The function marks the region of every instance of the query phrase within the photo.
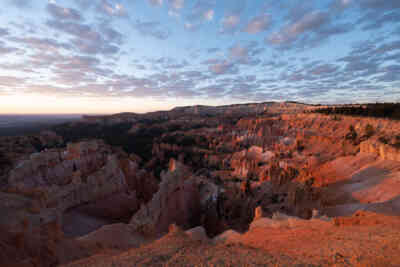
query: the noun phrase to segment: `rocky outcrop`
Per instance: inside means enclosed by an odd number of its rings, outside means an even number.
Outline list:
[[[257,146],[253,146],[246,150],[242,150],[244,151],[234,153],[231,160],[231,166],[233,169],[232,176],[237,177],[243,178],[258,177],[263,174],[264,166],[274,157],[274,153],[267,151],[264,152],[262,148]]]
[[[233,230],[228,230],[213,238],[213,242],[216,243],[222,243],[229,244],[236,243],[240,243],[240,242],[242,235],[239,233]]]
[[[8,229],[15,226],[20,228],[24,219],[32,225],[39,225],[54,221],[62,223],[62,214],[67,210],[88,203],[95,203],[100,200],[132,189],[133,194],[123,195],[118,199],[112,199],[113,203],[131,202],[132,207],[141,203],[137,198],[138,194],[143,200],[151,198],[152,191],[155,186],[151,181],[146,185],[143,175],[136,175],[139,171],[136,164],[128,159],[124,163],[114,151],[100,140],[88,141],[68,144],[67,149],[52,149],[38,153],[31,154],[29,159],[21,161],[16,167],[11,170],[8,179],[8,190],[7,202],[0,203],[1,211],[9,210],[9,220],[2,220],[1,225]],[[110,212],[111,215],[126,214],[125,210],[118,209],[114,212]],[[133,187],[142,182],[147,188]],[[95,206],[104,205],[99,202]],[[131,206],[126,210],[131,212]],[[97,210],[93,207],[89,210]],[[125,166],[136,166],[131,168]]]
[[[194,228],[193,228],[186,231],[184,232],[192,239],[198,241],[204,242],[208,242],[209,240],[209,239],[204,228],[205,227],[199,226]]]
[[[126,249],[134,247],[138,247],[146,241],[142,236],[137,233],[133,231],[132,226],[128,224],[119,223],[117,224],[112,224],[104,226],[95,231],[76,239],[87,246],[99,246],[104,249],[106,248],[111,249]]]
[[[277,188],[278,188],[291,182],[299,175],[299,171],[295,168],[291,166],[289,166],[286,162],[282,161],[276,161],[276,160],[267,165],[265,169],[265,174],[261,180],[264,181],[269,181]]]
[[[377,140],[367,140],[365,141],[360,143],[360,152],[363,153],[367,153],[376,155],[380,158],[386,160],[400,161],[400,149],[388,144],[385,144]]]
[[[28,194],[36,191],[39,198],[41,208],[55,208],[62,211],[86,202],[92,201],[126,189],[126,183],[124,175],[119,166],[119,162],[117,156],[112,154],[110,150],[101,141],[91,141],[72,144],[68,144],[66,151],[58,150],[51,150],[32,154],[29,159],[19,163],[15,169],[11,170],[8,183],[10,187],[23,194]]]
[[[203,210],[212,203],[217,201],[219,190],[217,186],[204,179],[191,175],[187,168],[180,163],[172,160],[170,164],[170,171],[162,174],[162,180],[159,186],[159,190],[148,204],[142,206],[140,210],[133,216],[130,222],[138,232],[148,235],[157,236],[168,231],[169,225],[174,223],[186,230],[200,224]]]
[[[257,220],[261,218],[265,217],[265,213],[262,208],[263,207],[260,206],[256,207],[256,208],[254,212],[254,216],[253,221]]]
[[[20,161],[26,159],[30,154],[41,151],[46,148],[57,147],[61,146],[64,143],[63,138],[52,131],[42,131],[40,134],[27,136],[10,136],[0,137],[0,189],[7,184],[8,180],[8,174],[11,169]]]

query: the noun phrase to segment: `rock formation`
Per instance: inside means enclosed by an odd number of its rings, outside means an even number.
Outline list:
[[[61,126],[34,137],[9,137],[0,139],[0,166],[5,166],[0,172],[0,212],[8,216],[0,216],[0,244],[4,251],[0,256],[0,263],[4,265],[27,262],[50,267],[57,264],[97,266],[100,262],[106,266],[122,265],[168,264],[173,265],[222,264],[230,252],[230,264],[241,265],[244,256],[250,265],[271,263],[281,265],[306,264],[325,265],[344,265],[373,263],[378,266],[392,264],[378,255],[395,255],[399,238],[398,234],[400,161],[398,148],[400,123],[394,121],[342,116],[330,116],[301,112],[319,107],[293,103],[262,103],[219,107],[198,106],[177,108],[170,111],[141,114],[126,113],[109,116],[86,117],[81,122]],[[356,253],[365,253],[365,259],[352,259],[343,245],[356,247]],[[380,252],[376,254],[359,245],[361,241]],[[371,232],[378,241],[390,240],[377,244],[371,241]],[[81,136],[80,127],[91,130]],[[100,136],[104,140],[92,139]]]
[[[215,185],[204,179],[192,175],[184,165],[171,159],[169,172],[162,174],[161,182],[159,186],[159,190],[148,204],[142,205],[141,209],[132,217],[130,224],[134,226],[137,231],[147,235],[157,236],[163,233],[167,232],[169,225],[174,223],[186,230],[200,224],[200,220],[202,216],[202,212],[207,206],[217,201],[219,192],[219,188]]]

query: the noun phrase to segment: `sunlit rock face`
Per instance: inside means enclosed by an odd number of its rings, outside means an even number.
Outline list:
[[[391,145],[382,143],[378,140],[369,140],[362,142],[360,145],[360,152],[363,153],[367,153],[376,155],[380,158],[386,160],[400,161],[400,149]]]
[[[234,153],[231,160],[231,165],[233,169],[232,175],[243,178],[247,178],[252,175],[258,177],[262,173],[264,169],[262,166],[267,164],[274,157],[274,153],[269,151],[263,151],[263,148],[256,146],[251,146],[248,150],[244,150],[240,152]]]

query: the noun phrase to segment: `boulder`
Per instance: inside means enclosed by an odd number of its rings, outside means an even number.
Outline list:
[[[204,228],[205,227],[199,226],[194,228],[193,228],[186,231],[184,232],[192,239],[198,241],[206,242],[210,240],[209,239]]]
[[[102,248],[115,249],[124,249],[124,250],[129,248],[138,247],[144,243],[145,243],[145,238],[138,233],[135,232],[129,224],[117,223],[103,226],[97,230],[86,235],[76,239],[87,246],[97,246]]]
[[[213,238],[213,243],[222,243],[226,244],[235,243],[240,243],[242,235],[239,233],[233,230],[228,230]]]

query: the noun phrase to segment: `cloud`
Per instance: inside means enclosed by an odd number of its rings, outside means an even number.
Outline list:
[[[0,37],[4,36],[9,35],[9,30],[5,28],[0,28]]]
[[[169,97],[177,97],[188,98],[195,97],[200,95],[200,93],[192,89],[196,86],[195,85],[193,80],[183,79],[173,79],[167,84],[163,86],[163,90],[165,90],[165,94]]]
[[[354,28],[354,24],[350,23],[339,23],[337,24],[332,24],[326,27],[324,27],[318,30],[316,33],[318,35],[317,39],[320,41],[333,35],[345,33],[352,31]]]
[[[211,72],[217,75],[230,74],[232,74],[237,73],[237,69],[235,67],[233,63],[226,60],[223,61],[215,64],[213,64],[208,67],[210,72]]]
[[[0,87],[10,87],[10,89],[13,89],[13,87],[18,87],[22,86],[26,83],[27,79],[23,78],[16,77],[12,76],[0,76]]]
[[[215,0],[198,0],[194,6],[190,11],[190,14],[186,16],[186,21],[184,25],[185,30],[189,31],[194,32],[200,29],[200,28],[205,22],[209,22],[213,20],[214,19],[216,2]]]
[[[265,31],[269,28],[270,24],[270,16],[267,14],[262,14],[264,15],[257,16],[250,20],[248,24],[244,27],[242,31],[252,34],[260,33],[261,32]]]
[[[202,64],[207,65],[211,65],[216,64],[220,62],[220,60],[218,59],[212,58],[214,59],[208,59],[202,62]]]
[[[390,0],[351,0],[301,1],[293,0],[276,2],[232,0],[227,1],[207,0],[186,1],[182,0],[148,0],[148,5],[166,6],[155,13],[168,12],[170,16],[180,17],[171,23],[164,15],[147,20],[119,19],[128,17],[128,8],[135,6],[135,12],[141,16],[151,16],[148,6],[140,10],[141,5],[124,0],[83,0],[44,2],[13,0],[14,5],[29,6],[35,9],[18,22],[6,21],[0,31],[0,55],[6,55],[0,62],[0,68],[29,78],[17,82],[3,77],[3,84],[14,85],[21,91],[58,94],[117,97],[153,97],[159,99],[205,97],[246,100],[277,99],[322,99],[327,97],[337,99],[370,98],[374,95],[383,96],[387,92],[395,92],[399,84],[400,55],[399,32],[397,23],[400,19],[399,2]],[[162,45],[177,46],[173,51],[162,49],[158,51],[133,50],[129,42],[157,42],[171,37],[170,27],[178,25],[193,32],[207,25],[201,33],[190,33],[189,38],[170,39]],[[311,48],[321,45],[339,35],[360,29],[371,31],[347,36],[337,49],[334,45],[344,39],[340,38],[313,54],[309,61],[301,59],[311,53],[303,48]],[[49,19],[44,26],[32,13],[43,14],[43,6]],[[368,38],[368,42],[347,49],[343,49],[353,40]],[[244,40],[259,40],[266,37],[266,43],[284,51],[271,50],[269,46]],[[327,57],[323,54],[333,47],[337,50]],[[202,41],[214,38],[217,33],[217,39],[208,44]],[[219,33],[236,34],[231,36],[218,36]],[[135,37],[128,34],[132,30],[136,31]],[[14,59],[11,63],[6,60],[10,55]],[[130,67],[136,72],[135,76],[130,74]],[[166,52],[173,53],[166,58]],[[251,67],[261,64],[260,68]],[[176,49],[182,53],[176,55]]]
[[[115,54],[119,52],[119,47],[115,45],[110,44],[102,40],[100,41],[102,42],[98,43],[92,41],[88,41],[84,39],[79,39],[77,38],[72,40],[72,42],[77,49],[82,53],[89,54],[101,54],[108,55]]]
[[[86,10],[91,7],[95,4],[96,4],[96,2],[92,0],[75,0],[75,1],[78,5],[80,7],[84,10]]]
[[[210,21],[213,20],[214,16],[214,11],[213,9],[209,9],[209,10],[204,11],[202,17],[203,15],[203,17],[206,21]]]
[[[284,61],[279,61],[269,60],[265,62],[264,61],[263,66],[268,67],[273,69],[282,68],[288,65],[288,62]]]
[[[48,4],[46,8],[49,13],[56,19],[65,20],[73,20],[78,21],[82,20],[82,17],[80,13],[76,10],[75,9],[62,7],[55,4],[50,4],[52,3]]]
[[[0,40],[0,55],[8,54],[11,53],[19,51],[23,51],[19,49],[18,48],[12,47],[7,46],[4,42]]]
[[[185,6],[184,5],[185,0],[169,0],[170,7],[174,9],[181,9]]]
[[[293,19],[278,31],[273,33],[265,39],[267,44],[271,44],[279,48],[286,49],[301,49],[318,46],[322,45],[324,41],[329,40],[332,36],[346,33],[352,31],[355,27],[349,22],[343,22],[337,19],[333,20],[330,13],[323,11],[311,11],[296,19]]]
[[[77,71],[59,71],[57,70],[53,72],[57,75],[51,80],[56,83],[69,86],[73,86],[75,87],[81,84],[89,83],[93,83],[97,81],[97,78],[91,76],[86,73]]]
[[[380,28],[387,24],[395,24],[399,21],[400,17],[400,2],[396,0],[360,0],[358,2],[360,10],[363,15],[356,23],[363,25],[363,30],[375,30]]]
[[[398,69],[395,70],[397,71],[387,71],[382,75],[377,77],[376,80],[378,82],[383,82],[388,83],[395,82],[400,80],[400,73]]]
[[[235,32],[240,22],[240,15],[238,14],[231,14],[224,16],[221,22],[222,28],[220,29],[220,33],[229,34],[231,34]]]
[[[167,29],[162,29],[161,27],[161,23],[157,21],[151,21],[145,22],[137,21],[134,25],[134,26],[142,35],[147,36],[151,36],[155,38],[160,40],[164,40],[168,39],[171,34],[171,32]]]
[[[277,45],[282,45],[292,43],[298,39],[302,34],[315,31],[322,27],[325,24],[329,22],[329,14],[319,11],[315,11],[306,14],[298,20],[291,24],[287,25],[278,32],[271,35],[269,39],[268,39],[270,43]]]
[[[229,48],[229,54],[230,60],[232,60],[236,62],[237,63],[247,65],[257,65],[262,62],[261,61],[260,59],[253,57],[256,55],[262,51],[263,51],[263,48],[257,48],[258,44],[255,42],[251,42],[249,43],[244,45],[240,43],[236,43],[236,44]]]
[[[31,0],[9,0],[11,4],[19,8],[30,8],[31,6]]]
[[[400,19],[400,12],[396,11],[398,12],[393,12],[381,14],[380,12],[376,12],[368,13],[357,22],[363,24],[364,22],[363,30],[373,30],[378,29],[389,23],[397,23]]]
[[[243,82],[241,83],[235,83],[226,94],[227,95],[232,98],[242,100],[249,101],[249,99],[252,99],[256,90],[259,86],[258,84],[252,84]]]
[[[188,31],[194,32],[198,30],[199,29],[201,25],[199,24],[195,24],[187,22],[184,25],[184,29]]]
[[[65,70],[73,70],[86,71],[91,70],[91,68],[99,64],[100,64],[100,60],[95,57],[87,56],[72,56],[74,57],[65,58],[60,62],[56,65],[57,68]]]
[[[90,26],[91,25],[77,23],[73,22],[65,22],[53,20],[49,20],[46,24],[51,28],[61,32],[67,33],[80,39],[97,42],[101,42],[101,35]]]
[[[140,70],[146,70],[147,69],[145,65],[140,64],[136,64],[135,67]]]
[[[153,67],[159,67],[162,69],[183,69],[189,66],[189,63],[185,60],[179,61],[173,58],[169,57],[161,57],[157,59],[150,59],[149,62],[153,64]]]
[[[46,52],[58,52],[59,49],[64,49],[68,50],[72,48],[71,47],[68,43],[60,42],[54,39],[48,38],[44,38],[30,37],[22,38],[14,37],[9,39],[14,42],[15,42],[30,48],[35,49]]]
[[[384,53],[391,52],[396,50],[400,50],[400,40],[397,40],[395,41],[383,44],[376,48],[375,52],[378,53]]]
[[[207,77],[203,72],[197,71],[184,71],[180,73],[182,75],[187,78],[189,78],[195,80],[203,80],[207,78]]]
[[[209,53],[214,53],[220,51],[220,48],[208,48],[207,51]]]
[[[123,42],[123,35],[119,32],[106,23],[102,23],[99,28],[104,38],[107,42],[109,42],[121,45]]]
[[[334,0],[331,5],[334,9],[342,11],[350,6],[353,2],[353,0]]]
[[[121,44],[121,35],[117,32],[109,27],[104,25],[100,27],[103,34],[97,31],[90,25],[71,22],[56,21],[52,20],[53,21],[47,21],[47,25],[55,30],[69,34],[74,37],[71,42],[75,48],[77,48],[81,53],[92,54],[107,54],[105,55],[115,54],[119,52],[119,47],[112,43]]]
[[[225,92],[226,86],[225,84],[214,84],[212,85],[206,86],[198,88],[198,91],[207,97],[217,98],[221,98],[225,96]]]
[[[354,45],[348,56],[341,58],[337,61],[346,63],[345,68],[340,77],[341,81],[351,80],[361,77],[372,77],[376,75],[381,75],[378,82],[389,82],[391,77],[395,77],[397,76],[392,74],[396,72],[396,68],[390,67],[381,67],[386,61],[398,59],[400,55],[395,53],[400,49],[400,41],[395,41],[383,43],[377,45],[377,40],[368,40]]]
[[[163,0],[148,0],[149,3],[154,6],[161,6],[163,4]]]
[[[332,75],[337,71],[339,70],[339,67],[335,65],[331,64],[325,64],[317,66],[316,66],[310,70],[310,72],[312,75],[316,75],[320,76],[325,75]]]
[[[400,7],[400,2],[397,0],[359,0],[359,5],[360,3],[361,8],[365,8],[377,10],[390,10],[399,9]]]
[[[243,58],[248,57],[248,48],[241,46],[239,43],[230,48],[230,53],[231,57],[238,59],[239,59]]]
[[[127,16],[127,13],[124,6],[120,3],[112,3],[106,0],[102,0],[98,7],[98,8],[101,12],[106,14],[110,16],[118,16],[120,17]]]

